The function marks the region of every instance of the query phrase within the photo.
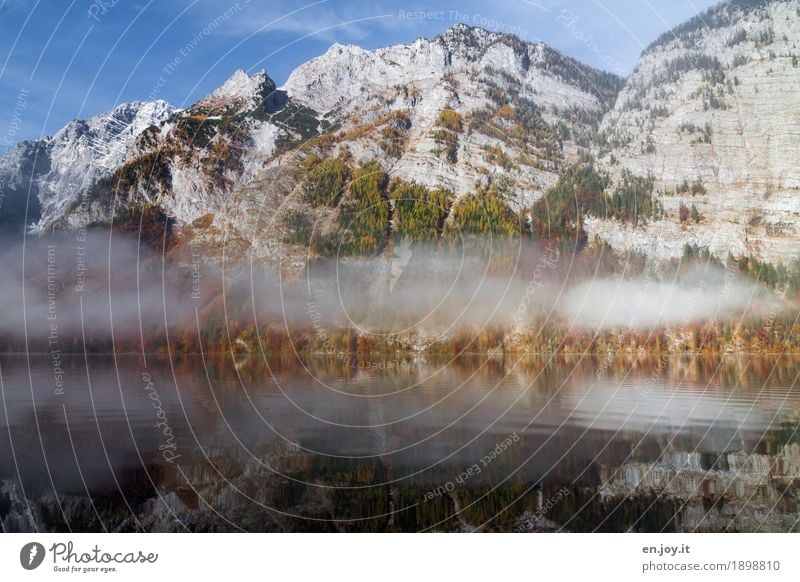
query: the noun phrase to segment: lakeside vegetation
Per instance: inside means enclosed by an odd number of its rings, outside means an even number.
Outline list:
[[[683,258],[654,265],[642,255],[618,256],[594,242],[578,253],[564,254],[546,270],[553,281],[570,289],[600,277],[641,282],[639,278],[646,272],[653,284],[676,282],[699,288],[696,277],[699,272],[719,283],[734,277],[755,282],[756,289],[772,297],[771,305],[759,311],[675,322],[656,326],[607,325],[600,329],[571,326],[568,319],[548,312],[545,305],[531,305],[521,328],[491,320],[487,325],[467,324],[455,326],[444,335],[409,332],[392,333],[407,326],[407,314],[388,305],[383,305],[381,334],[363,333],[356,328],[323,321],[318,325],[310,312],[286,322],[266,305],[266,312],[254,304],[250,286],[230,285],[223,288],[220,282],[208,277],[203,287],[202,300],[196,303],[199,328],[194,317],[184,318],[143,318],[140,338],[137,330],[118,331],[114,338],[95,323],[83,337],[79,329],[59,328],[59,348],[64,352],[150,352],[230,354],[324,353],[357,363],[388,355],[493,353],[497,354],[536,353],[590,354],[601,358],[608,354],[651,354],[800,353],[800,322],[797,316],[800,299],[800,262],[775,266],[752,257],[717,259],[704,249],[685,247]],[[490,274],[501,277],[515,271],[521,281],[536,281],[538,265],[535,260],[511,261],[519,250],[517,242],[509,240],[507,245],[495,244]],[[32,327],[27,341],[9,336],[0,337],[0,352],[50,351],[46,336],[37,336]],[[154,248],[162,247],[164,239],[155,227],[164,217],[132,214],[125,222],[132,229],[143,221]],[[188,296],[193,284],[191,270],[172,269],[177,278],[170,283]],[[411,184],[395,185],[394,193],[403,192],[409,195],[412,211],[425,190]],[[161,260],[156,256],[142,262],[138,273],[161,273]],[[539,256],[545,247],[539,243],[528,243],[521,256]],[[166,258],[185,247],[179,237],[170,237]],[[421,232],[438,228],[434,215],[424,214],[431,220],[416,224]],[[59,312],[65,314],[76,307],[63,298],[59,303]],[[99,280],[87,292],[107,290],[107,281]],[[29,289],[47,281],[29,280]],[[369,184],[377,185],[375,174]]]

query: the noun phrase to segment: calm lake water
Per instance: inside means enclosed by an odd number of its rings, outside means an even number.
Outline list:
[[[799,530],[800,440],[800,391],[795,387],[800,359],[739,356],[700,358],[489,357],[346,360],[335,357],[252,357],[228,363],[191,356],[171,360],[165,356],[63,356],[56,376],[51,356],[1,355],[2,391],[0,426],[0,520],[5,531],[778,531]]]

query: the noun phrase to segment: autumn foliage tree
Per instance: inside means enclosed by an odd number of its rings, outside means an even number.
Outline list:
[[[524,220],[505,203],[509,197],[511,186],[506,180],[497,180],[491,186],[479,188],[476,192],[464,196],[454,205],[451,215],[451,220],[448,226],[448,233],[453,236],[477,235],[504,238],[519,237],[525,230]]]
[[[369,162],[355,170],[348,194],[341,203],[337,220],[340,234],[338,253],[345,255],[366,255],[378,253],[385,245],[388,237],[390,208],[386,193],[387,177],[385,173],[377,162]]]
[[[421,185],[411,182],[398,181],[391,186],[391,197],[394,203],[394,228],[396,236],[414,242],[438,239],[441,235],[450,209],[452,193],[442,189],[429,190]]]
[[[574,240],[579,249],[584,247],[587,241],[587,236],[583,228],[583,218],[587,215],[606,216],[609,205],[604,191],[608,184],[608,178],[597,171],[591,161],[587,159],[567,169],[554,187],[549,190],[534,205],[531,211],[532,231],[535,238],[566,242]]]
[[[314,206],[326,205],[331,206],[336,206],[341,196],[348,177],[348,169],[344,161],[340,158],[328,158],[319,162],[309,171],[303,186],[303,200]]]

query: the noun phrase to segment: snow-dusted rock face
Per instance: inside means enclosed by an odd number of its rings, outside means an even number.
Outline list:
[[[372,51],[349,45],[334,44],[325,54],[298,67],[288,79],[285,88],[291,96],[325,113],[337,110],[338,115],[350,113],[387,97],[395,98],[394,104],[398,107],[396,89],[416,87],[424,102],[427,92],[442,86],[446,76],[455,75],[462,92],[455,91],[464,108],[482,106],[486,97],[479,94],[482,87],[479,76],[491,71],[495,77],[505,74],[522,84],[523,95],[527,97],[538,95],[537,102],[540,106],[567,107],[574,104],[589,109],[601,109],[612,104],[616,91],[613,87],[615,78],[565,57],[542,43],[525,43],[511,35],[496,33],[459,24],[432,40],[420,39],[409,45],[397,45]]]
[[[60,224],[72,227],[110,218],[116,209],[142,203],[158,205],[184,225],[211,214],[215,231],[227,240],[245,239],[258,256],[274,257],[273,249],[282,245],[281,216],[299,212],[328,223],[336,217],[320,217],[300,200],[304,161],[310,156],[347,158],[351,167],[376,160],[391,177],[451,191],[458,198],[503,176],[513,184],[515,195],[506,202],[516,211],[523,211],[557,181],[561,169],[575,160],[581,148],[587,147],[605,112],[611,107],[623,80],[574,61],[541,44],[526,44],[513,36],[457,25],[433,40],[423,40],[370,52],[354,46],[333,45],[325,54],[299,67],[281,89],[262,71],[251,76],[239,70],[219,88],[193,106],[142,132],[127,154],[126,162],[112,177],[86,189],[82,204],[64,209]],[[448,124],[442,120],[443,111],[458,118]]]
[[[46,229],[74,204],[77,198],[101,178],[112,174],[126,160],[136,139],[148,127],[159,124],[175,113],[176,109],[162,100],[146,103],[136,102],[121,104],[111,111],[87,120],[74,120],[54,135],[35,142],[27,142],[19,145],[0,161],[3,173],[12,178],[4,183],[4,188],[14,192],[16,198],[22,196],[36,198],[29,207],[28,220],[35,232]]]
[[[111,219],[114,201],[122,208],[143,203],[157,205],[183,225],[211,215],[216,234],[248,244],[258,257],[273,257],[282,244],[284,217],[304,215],[312,224],[336,225],[336,209],[312,208],[302,200],[303,173],[314,158],[341,157],[352,168],[376,160],[389,177],[452,191],[456,200],[503,177],[513,193],[506,202],[513,210],[525,213],[582,153],[590,150],[615,181],[625,170],[639,176],[652,175],[666,216],[637,227],[615,221],[588,217],[584,230],[621,251],[632,250],[657,258],[677,258],[686,244],[706,247],[717,256],[753,254],[774,262],[795,257],[800,233],[800,61],[800,0],[725,3],[667,33],[646,50],[628,81],[581,64],[540,43],[525,43],[512,36],[457,24],[438,37],[371,51],[337,44],[295,70],[281,89],[263,71],[250,75],[238,70],[220,88],[181,113],[162,102],[126,105],[86,122],[73,122],[50,139],[20,145],[0,162],[6,215],[19,216],[31,182],[33,220],[41,203],[36,231],[55,225],[70,227]],[[680,206],[697,208],[697,219],[678,221]]]
[[[177,112],[161,125],[149,127],[138,135],[123,165],[107,180],[102,180],[87,189],[79,205],[74,204],[63,212],[60,224],[72,228],[110,219],[116,211],[139,204],[156,204],[181,224],[188,224],[203,216],[224,213],[230,205],[232,191],[247,184],[263,171],[281,143],[288,143],[301,137],[293,130],[291,121],[280,125],[274,122],[273,116],[287,105],[287,97],[263,71],[250,76],[239,69],[219,88],[186,110]]]
[[[268,109],[278,109],[285,101],[285,96],[283,92],[278,90],[273,80],[267,76],[266,71],[262,70],[251,76],[239,69],[220,87],[193,106],[192,110],[199,112],[238,114],[264,107]]]
[[[111,174],[125,161],[135,140],[146,128],[159,124],[175,113],[176,109],[164,101],[146,103],[134,102],[120,105],[110,112],[85,121],[73,121],[51,138],[47,139],[51,169],[40,181],[39,197],[42,207],[42,214],[36,229],[45,228],[63,212],[74,201],[76,196],[90,187],[100,178]]]
[[[20,233],[25,230],[25,226],[38,219],[39,215],[38,184],[38,178],[49,170],[49,161],[46,155],[36,155],[41,142],[27,141],[18,144],[9,150],[7,154],[0,159],[0,230],[9,232]]]
[[[323,113],[328,120],[349,129],[391,111],[401,111],[408,115],[410,126],[402,154],[384,164],[390,175],[432,187],[446,187],[460,196],[475,189],[476,184],[504,174],[514,179],[525,203],[531,203],[556,181],[561,165],[575,160],[579,142],[586,145],[604,113],[612,106],[622,80],[579,63],[542,44],[524,43],[515,37],[458,24],[432,40],[420,39],[409,45],[398,45],[371,51],[358,47],[335,44],[324,54],[295,69],[284,86],[291,98]],[[540,151],[523,152],[519,143],[512,143],[502,136],[514,120],[495,117],[499,104],[493,101],[491,94],[516,97],[516,114],[540,114],[543,125],[568,127],[553,143],[553,151],[546,155]],[[436,138],[437,117],[445,107],[457,111],[465,121],[465,131],[459,137],[455,163],[439,155],[442,144]],[[358,158],[378,157],[368,138],[347,145]],[[514,163],[523,153],[532,157],[534,163]],[[511,163],[498,163],[505,155]],[[477,111],[485,114],[479,118],[474,115]]]
[[[757,7],[742,8],[738,2],[723,4],[669,32],[646,51],[619,96],[614,109],[605,116],[596,152],[606,169],[615,175],[626,169],[640,176],[653,174],[657,189],[667,192],[661,199],[676,225],[679,205],[695,205],[703,218],[700,224],[683,225],[681,238],[687,241],[713,238],[712,251],[723,257],[729,252],[756,255],[775,262],[796,257],[800,233],[800,78],[800,1],[764,1]],[[616,234],[614,225],[594,222],[593,231],[614,245],[631,244],[634,239],[644,248],[661,248],[667,230],[655,223],[629,237]],[[691,194],[684,185],[701,181],[703,188]]]

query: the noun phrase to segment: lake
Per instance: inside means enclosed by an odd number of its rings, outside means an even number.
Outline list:
[[[361,359],[333,356],[255,355],[209,360],[199,356],[135,355],[99,356],[1,355],[2,389],[0,443],[0,520],[5,531],[620,531],[798,531],[800,475],[800,392],[796,387],[800,359],[735,355],[719,357],[465,356],[453,359],[439,356]]]

